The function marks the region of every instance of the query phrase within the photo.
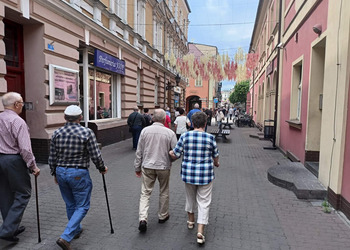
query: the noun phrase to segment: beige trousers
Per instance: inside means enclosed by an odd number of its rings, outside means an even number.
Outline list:
[[[204,185],[194,185],[185,183],[186,199],[185,211],[193,214],[196,207],[197,205],[198,209],[197,223],[206,225],[208,224],[209,216],[209,212],[212,196],[212,182],[208,183],[210,184]]]
[[[159,194],[159,198],[158,219],[164,219],[168,216],[169,202],[169,185],[170,169],[164,170],[159,170],[144,168],[142,168],[142,176],[141,193],[139,207],[139,221],[143,220],[147,221],[148,216],[149,202],[151,194],[153,190],[156,179],[158,179],[160,188]]]

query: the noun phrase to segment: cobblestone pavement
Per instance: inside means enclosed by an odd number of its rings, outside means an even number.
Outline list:
[[[158,198],[158,184],[152,195],[149,215],[148,230],[144,235],[138,232],[138,205],[140,193],[140,179],[136,178],[133,167],[134,153],[130,139],[125,141],[104,147],[102,151],[106,163],[109,167],[106,179],[113,224],[115,233],[111,235],[102,179],[95,167],[90,170],[94,185],[91,202],[91,208],[83,222],[84,231],[80,238],[71,242],[72,249],[195,249],[199,248],[212,249],[318,249],[350,249],[350,229],[347,222],[338,213],[324,214],[319,202],[302,200],[298,200],[292,192],[273,185],[267,179],[267,168],[288,160],[277,150],[264,150],[262,146],[271,146],[270,142],[250,138],[249,134],[258,131],[254,128],[234,128],[227,142],[218,139],[221,166],[215,170],[216,176],[214,183],[213,196],[209,224],[206,228],[206,242],[204,246],[198,246],[196,242],[196,230],[188,230],[186,224],[184,185],[180,178],[180,160],[175,162],[172,169],[170,187],[170,218],[165,224],[159,224],[157,216]],[[38,179],[41,231],[41,243],[38,243],[34,191],[21,223],[26,227],[26,231],[19,236],[20,240],[16,245],[0,240],[0,249],[60,249],[55,242],[63,231],[67,222],[64,204],[57,186],[50,175],[48,165],[41,165],[42,172]]]

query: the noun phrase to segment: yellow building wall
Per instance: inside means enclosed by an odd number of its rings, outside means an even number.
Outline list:
[[[108,9],[110,6],[110,1],[108,0],[101,0],[102,3],[106,6],[107,6]]]
[[[135,27],[134,24],[134,11],[135,7],[134,4],[134,0],[128,0],[127,3],[128,1],[127,12],[127,21],[129,25],[133,28]]]
[[[325,32],[326,38],[326,48],[325,69],[323,96],[323,103],[321,131],[319,178],[323,185],[328,186],[337,194],[341,193],[342,180],[343,176],[344,152],[346,140],[346,130],[348,99],[350,67],[350,46],[349,42],[350,38],[349,34],[350,28],[349,18],[350,1],[343,1],[341,10],[340,7],[341,1],[333,1],[328,6],[328,26]],[[337,52],[336,48],[340,49]],[[333,119],[333,113],[335,116]]]
[[[146,19],[145,17],[146,23],[145,29],[146,37],[146,41],[148,41],[148,43],[152,45],[153,43],[153,10],[150,4],[147,1],[146,6]]]

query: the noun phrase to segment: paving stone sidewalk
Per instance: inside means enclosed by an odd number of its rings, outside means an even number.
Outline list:
[[[131,139],[104,147],[102,151],[105,161],[109,168],[106,179],[113,224],[115,233],[111,235],[103,186],[102,177],[93,166],[90,172],[94,185],[91,201],[91,208],[83,222],[84,231],[80,238],[71,242],[72,249],[134,249],[138,250],[145,249],[225,249],[292,249],[309,250],[350,249],[350,229],[347,221],[334,211],[330,214],[323,213],[319,201],[297,199],[294,193],[274,185],[267,180],[267,172],[270,167],[290,161],[277,150],[264,150],[263,146],[270,146],[271,142],[258,140],[248,136],[257,128],[236,128],[231,131],[228,142],[218,139],[220,155],[220,167],[215,170],[216,177],[214,184],[212,204],[210,212],[209,224],[206,228],[206,243],[202,248],[196,244],[196,231],[187,229],[186,222],[184,185],[180,177],[180,160],[175,162],[172,169],[170,185],[170,218],[165,224],[159,224],[157,216],[158,198],[158,184],[152,194],[149,214],[148,231],[141,235],[138,230],[138,205],[140,193],[140,179],[136,178],[133,167],[134,155]],[[41,165],[42,172],[38,179],[41,234],[42,243],[38,243],[34,191],[22,221],[22,225],[26,226],[26,231],[19,236],[20,240],[16,245],[0,240],[0,249],[37,249],[60,250],[55,242],[64,229],[67,222],[64,203],[57,186],[50,175],[48,165]]]

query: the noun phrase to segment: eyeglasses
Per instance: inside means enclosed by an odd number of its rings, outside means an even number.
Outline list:
[[[24,105],[24,103],[25,102],[21,101],[22,102],[19,101],[15,102],[16,105],[16,103],[20,104]]]

